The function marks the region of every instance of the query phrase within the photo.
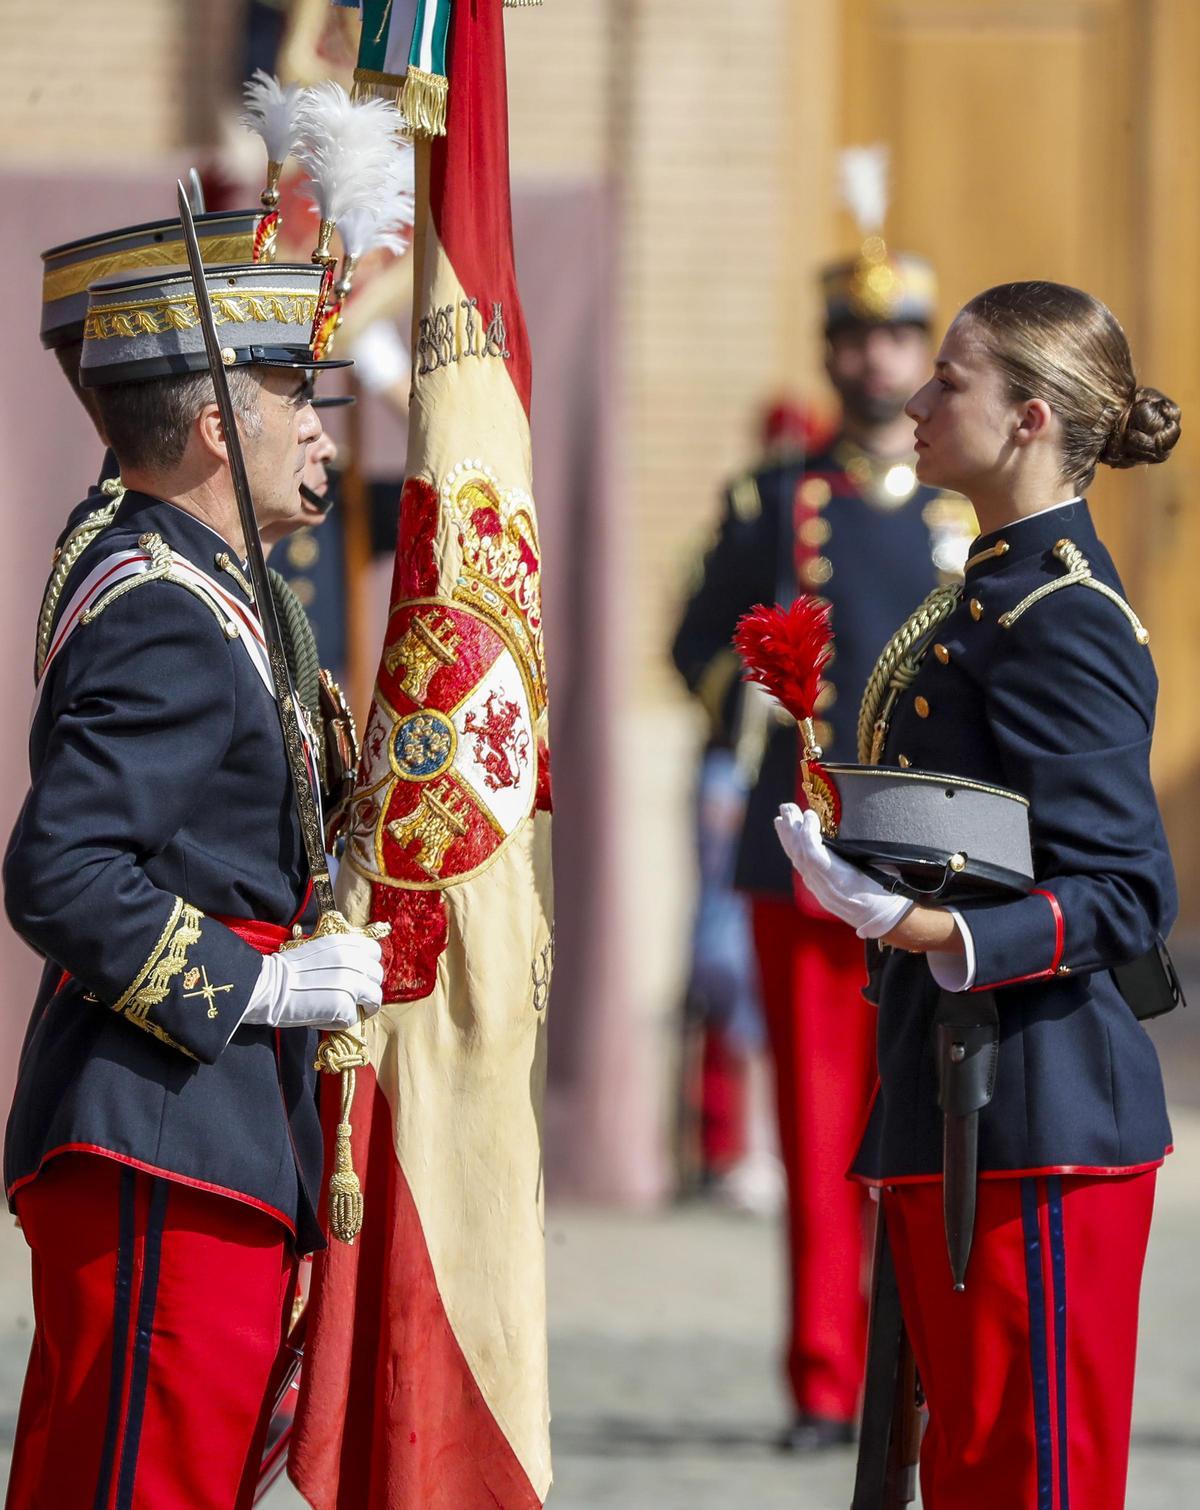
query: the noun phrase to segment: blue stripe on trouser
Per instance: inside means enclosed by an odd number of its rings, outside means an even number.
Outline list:
[[[150,1354],[160,1269],[162,1240],[169,1189],[169,1181],[156,1178],[152,1182],[148,1222],[144,1246],[142,1283],[137,1315],[134,1356],[124,1440],[122,1450],[116,1510],[132,1510],[134,1487],[148,1382]]]
[[[1067,1315],[1064,1219],[1061,1177],[1053,1176],[1047,1179],[1049,1231],[1054,1297],[1054,1325],[1056,1364],[1057,1421],[1059,1467],[1059,1510],[1069,1510],[1067,1383]]]
[[[1025,1178],[1020,1181],[1029,1315],[1029,1333],[1037,1462],[1038,1491],[1037,1510],[1053,1510],[1052,1446],[1044,1291],[1036,1180]]]
[[[135,1229],[135,1196],[137,1175],[133,1169],[123,1168],[119,1184],[118,1229],[112,1338],[112,1351],[107,1418],[93,1510],[104,1510],[108,1502],[118,1440],[130,1317]]]

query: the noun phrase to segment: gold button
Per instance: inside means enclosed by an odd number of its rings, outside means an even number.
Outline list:
[[[308,577],[295,577],[290,583],[293,593],[304,608],[309,608],[315,600],[316,592],[313,582]]]
[[[815,710],[820,713],[825,711],[833,705],[836,700],[837,694],[836,686],[827,681],[821,681],[815,703]]]
[[[902,753],[898,755],[898,766],[903,769],[908,769],[911,764],[910,759]]]
[[[976,598],[972,598],[969,603],[969,610],[972,617],[975,621],[980,621],[984,610],[981,601]]]
[[[235,349],[230,347],[221,348],[221,357],[223,365],[228,367],[234,365],[237,359],[237,355]]]
[[[801,542],[810,547],[818,549],[826,544],[830,538],[832,531],[828,520],[822,517],[814,517],[803,520],[799,532]]]
[[[319,546],[311,531],[306,529],[298,533],[289,540],[287,548],[287,557],[289,564],[301,571],[310,570],[319,558]]]
[[[915,699],[914,706],[918,716],[924,719],[930,717],[930,705],[928,701],[924,696],[918,695]]]
[[[814,509],[823,509],[831,499],[831,486],[824,478],[807,478],[801,485],[799,492],[801,501],[807,506]]]
[[[833,739],[833,732],[832,727],[828,722],[819,719],[814,722],[814,735],[817,743],[821,746],[824,753],[828,755]]]
[[[967,858],[963,853],[959,852],[951,856],[948,863],[951,870],[955,873],[960,873],[965,869],[967,862]]]
[[[828,582],[832,575],[832,565],[827,557],[819,556],[803,563],[801,574],[805,584],[810,587],[822,585]]]
[[[944,644],[936,643],[933,648],[936,659],[942,664],[945,665],[949,663],[951,657],[948,649]]]

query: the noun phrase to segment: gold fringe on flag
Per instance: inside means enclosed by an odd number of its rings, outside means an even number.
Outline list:
[[[414,135],[433,136],[445,135],[448,86],[448,78],[428,73],[410,64],[406,74],[399,99],[400,111]]]
[[[404,87],[404,80],[403,76],[360,68],[355,68],[351,99],[356,102],[366,99],[381,98],[398,106]]]

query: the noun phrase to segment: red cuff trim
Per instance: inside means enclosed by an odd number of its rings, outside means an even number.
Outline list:
[[[1064,950],[1065,928],[1061,906],[1052,892],[1034,888],[1029,894],[1043,897],[1051,907],[1055,928],[1055,940],[1054,953],[1051,965],[1046,969],[1003,981],[982,984],[978,982],[970,988],[974,992],[997,989],[1014,985],[1042,980],[1055,976],[1060,966]]]
[[[10,1202],[18,1191],[36,1179],[50,1160],[59,1154],[70,1153],[85,1153],[107,1158],[150,1175],[229,1199],[254,1208],[277,1220],[295,1237],[296,1231],[294,1222],[281,1211],[265,1202],[241,1192],[209,1182],[190,1177],[102,1147],[85,1143],[69,1143],[54,1148],[43,1156],[36,1169],[12,1182],[5,1193]]]
[[[1064,1164],[1024,1169],[979,1171],[979,1180],[1031,1178],[1059,1175],[1113,1178],[1138,1175],[1159,1168],[1174,1150],[1173,1144],[1167,1146],[1161,1158],[1131,1166],[1091,1166]],[[884,1178],[869,1177],[851,1173],[846,1177],[855,1183],[874,1189],[885,1189],[890,1186],[940,1183],[943,1177],[941,1173],[893,1176]]]

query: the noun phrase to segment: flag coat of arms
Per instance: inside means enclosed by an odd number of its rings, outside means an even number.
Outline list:
[[[352,1151],[366,1201],[362,1234],[353,1246],[335,1243],[317,1259],[289,1475],[317,1510],[464,1510],[542,1506],[550,1486],[541,1143],[547,997],[552,959],[547,695],[540,606],[540,546],[531,489],[529,353],[513,265],[501,0],[452,5],[447,43],[450,84],[446,136],[417,142],[413,402],[390,612],[339,876],[339,900],[351,922],[392,924],[383,1009],[365,1028],[370,1064],[358,1074]]]

